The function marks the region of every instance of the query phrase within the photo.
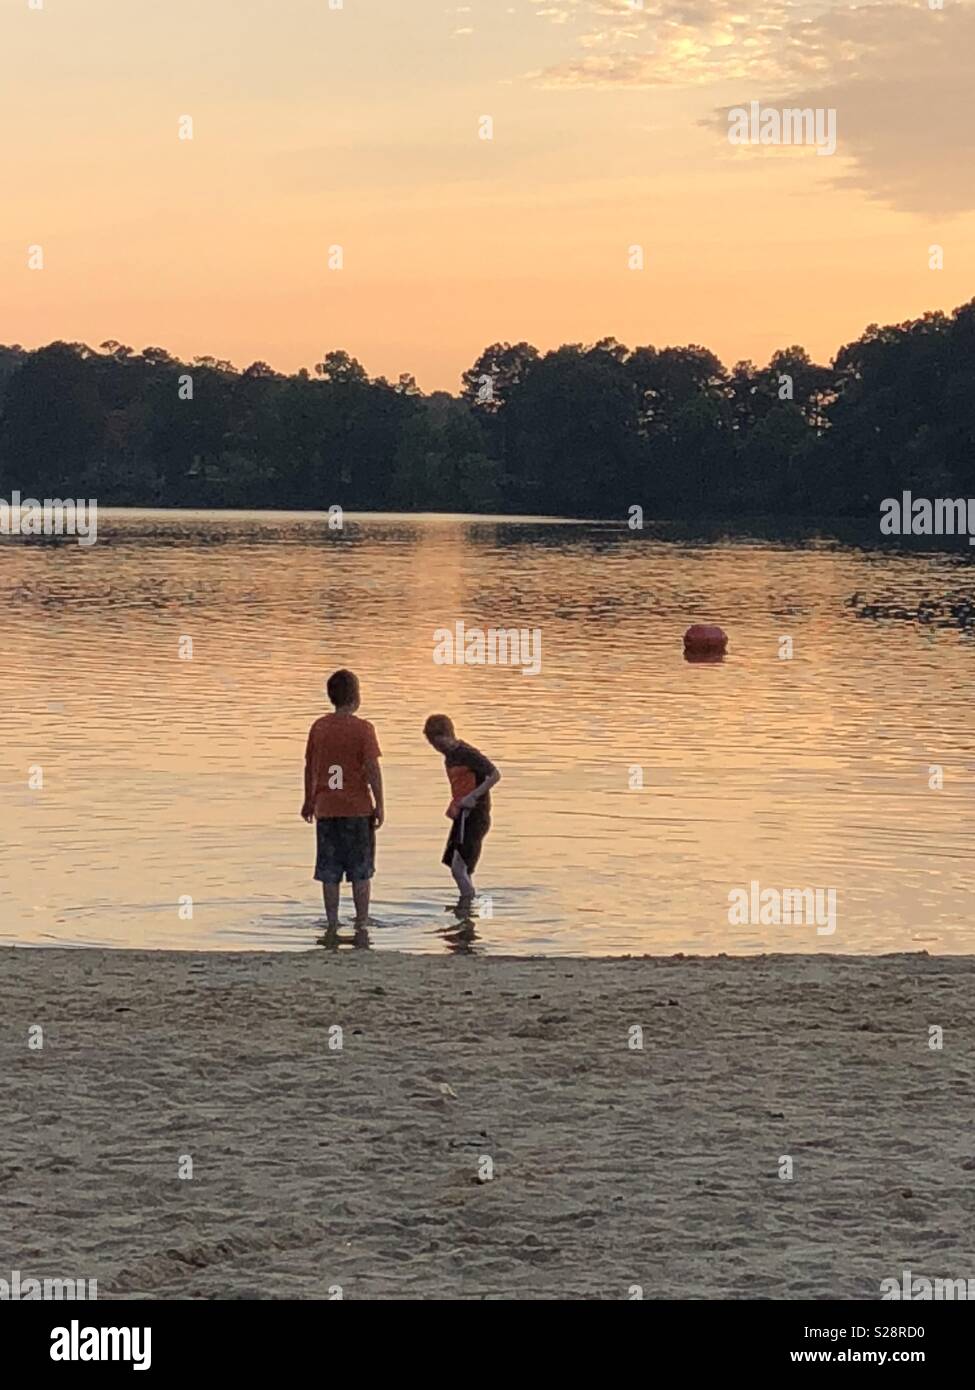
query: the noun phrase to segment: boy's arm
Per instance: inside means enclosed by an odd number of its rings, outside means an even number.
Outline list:
[[[463,808],[470,810],[490,790],[501,780],[501,772],[492,765],[490,772],[486,775],[482,782],[460,801],[459,805]]]
[[[382,774],[378,758],[367,758],[365,765],[365,770],[367,781],[375,803],[374,824],[376,829],[380,828],[384,821],[384,792]]]
[[[310,732],[306,748],[304,778],[304,799],[301,812],[301,818],[307,822],[314,821],[314,796],[312,750],[312,742]]]

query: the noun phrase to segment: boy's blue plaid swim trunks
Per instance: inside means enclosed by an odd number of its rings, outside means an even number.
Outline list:
[[[314,879],[322,883],[335,884],[341,883],[344,877],[351,882],[368,880],[375,874],[375,833],[373,817],[369,816],[321,818],[316,821],[317,853]]]

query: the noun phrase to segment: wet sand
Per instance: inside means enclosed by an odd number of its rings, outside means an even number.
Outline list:
[[[0,1038],[4,1142],[0,1165],[0,1276],[98,1278],[99,1297],[407,1297],[625,1298],[636,1284],[649,1297],[877,1298],[884,1277],[975,1275],[974,958],[930,956],[582,959],[435,957],[361,951],[213,954],[6,949],[0,952]],[[27,1047],[31,1026],[43,1027],[43,1050]],[[942,1050],[928,1046],[931,1026],[944,1029]],[[793,1178],[778,1175],[788,1155]]]

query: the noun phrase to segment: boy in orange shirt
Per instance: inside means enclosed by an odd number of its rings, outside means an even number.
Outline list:
[[[373,724],[355,715],[361,703],[358,677],[343,668],[328,677],[327,692],[335,711],[316,720],[309,732],[305,755],[304,801],[300,815],[307,822],[316,821],[317,853],[314,878],[321,882],[328,927],[334,931],[339,925],[340,886],[344,875],[352,883],[356,930],[367,926],[372,878],[375,871],[375,832],[384,822],[384,792],[379,761],[381,754]]]

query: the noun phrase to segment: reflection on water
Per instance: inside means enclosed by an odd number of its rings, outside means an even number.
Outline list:
[[[0,938],[14,942],[220,948],[313,947],[323,930],[312,831],[299,820],[304,735],[324,706],[323,677],[340,664],[356,669],[384,751],[388,823],[380,832],[371,948],[537,953],[975,950],[975,926],[967,909],[972,867],[970,816],[975,740],[969,702],[975,658],[972,632],[883,617],[884,607],[913,614],[925,595],[958,592],[972,576],[971,555],[864,550],[833,543],[684,537],[611,525],[458,518],[349,517],[339,533],[322,516],[103,512],[96,547],[9,540],[0,547],[8,652],[0,676],[5,714]],[[447,794],[442,765],[420,734],[425,715],[444,710],[504,771],[477,880],[491,914],[467,924],[444,920],[454,887],[441,863]],[[433,664],[433,631],[461,620],[472,626],[541,628],[542,671]],[[756,881],[768,887],[836,888],[839,924],[833,937],[811,926],[729,925],[728,892]],[[686,663],[680,636],[693,621],[719,622],[731,639],[724,662]],[[852,595],[878,604],[879,619],[858,614]]]

